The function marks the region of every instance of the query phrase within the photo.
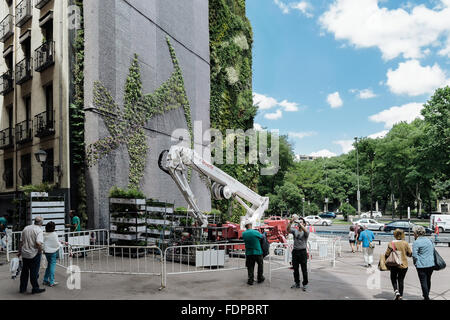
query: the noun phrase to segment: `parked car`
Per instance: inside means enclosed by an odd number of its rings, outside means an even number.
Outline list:
[[[375,220],[371,219],[361,219],[353,223],[356,225],[363,226],[368,226],[366,227],[370,230],[381,231],[384,229],[385,224],[380,223]]]
[[[326,219],[324,219],[316,215],[317,216],[307,216],[305,219],[305,221],[311,225],[317,225],[328,226],[332,225],[332,220]]]
[[[382,218],[382,213],[379,211],[373,211],[372,214],[372,218]],[[366,213],[362,213],[360,217],[363,218],[371,218],[371,213],[369,212],[364,212]]]
[[[336,218],[336,214],[333,212],[326,212],[319,214],[319,217],[326,219],[328,218],[329,219],[334,219]]]
[[[434,212],[423,212],[420,217],[422,219],[426,219],[426,220],[430,219],[432,215],[438,215],[442,214],[441,212],[437,212],[433,211]]]
[[[394,221],[389,223],[384,226],[383,231],[388,232],[392,232],[397,229],[401,229],[402,230],[407,234],[409,230],[412,233],[413,228],[418,225],[411,223],[407,222],[409,221],[398,220],[400,221]],[[431,235],[433,232],[431,228],[425,227],[426,233],[427,235]]]

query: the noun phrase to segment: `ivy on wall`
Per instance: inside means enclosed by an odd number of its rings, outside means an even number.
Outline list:
[[[241,129],[245,131],[252,128],[257,109],[253,104],[252,77],[252,51],[253,35],[250,23],[245,14],[245,0],[209,0],[209,15],[211,66],[211,97],[210,101],[211,115],[211,127],[220,130],[225,138],[226,129]],[[258,165],[248,164],[248,156],[245,165],[217,165],[220,169],[254,190],[257,189],[259,170]],[[213,206],[223,212],[227,212],[232,205],[231,221],[238,222],[244,211],[240,205],[233,202],[213,201]]]
[[[86,204],[87,199],[86,194],[85,165],[85,139],[84,135],[85,127],[84,98],[84,58],[85,54],[84,37],[83,0],[78,0],[74,3],[80,8],[81,18],[81,27],[76,32],[76,36],[74,46],[74,52],[75,60],[73,68],[74,101],[69,106],[70,145],[71,159],[73,172],[71,176],[72,185],[75,189],[75,199],[77,204],[76,211],[82,219],[82,223],[86,223],[87,219]]]
[[[153,117],[174,109],[183,108],[191,140],[191,147],[193,147],[193,133],[190,107],[185,88],[182,72],[177,59],[175,51],[168,37],[166,38],[174,69],[169,79],[160,86],[154,93],[145,95],[142,92],[142,85],[138,60],[138,56],[135,54],[126,82],[123,108],[119,108],[109,92],[99,81],[94,84],[94,104],[102,116],[105,124],[108,129],[110,136],[89,145],[87,149],[87,164],[91,167],[97,163],[99,159],[109,154],[121,145],[126,145],[130,160],[129,188],[139,189],[140,183],[144,173],[147,155],[149,148],[146,141],[144,125]]]

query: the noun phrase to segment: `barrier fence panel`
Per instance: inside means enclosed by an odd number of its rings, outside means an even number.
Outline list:
[[[243,243],[232,244],[228,243],[226,244],[188,245],[184,246],[168,247],[164,253],[164,286],[166,286],[167,280],[167,275],[173,275],[188,274],[210,272],[217,272],[235,270],[246,269],[245,258],[245,247]]]
[[[60,263],[62,267],[74,269],[71,266],[76,266],[80,273],[112,274],[157,276],[161,278],[161,290],[163,287],[163,259],[161,250],[156,246],[118,246],[114,245],[110,246],[96,245],[67,245],[68,251],[64,253],[64,257]],[[81,246],[85,255],[78,254]]]
[[[7,261],[10,262],[11,256],[12,254],[17,253],[18,253],[19,249],[20,241],[22,232],[15,232],[7,231],[6,234],[5,244],[6,244],[6,252]]]
[[[307,248],[308,256],[308,269],[312,268],[312,263],[326,261],[331,262],[332,266],[335,267],[336,256],[340,254],[341,249],[340,238],[336,237],[331,238],[314,236],[308,240]],[[291,240],[286,243],[272,243],[270,247],[269,258],[269,280],[271,283],[272,277],[272,272],[280,270],[287,269],[292,267],[292,259],[293,241]]]

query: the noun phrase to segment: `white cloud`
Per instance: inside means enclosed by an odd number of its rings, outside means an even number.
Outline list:
[[[362,99],[368,99],[375,98],[376,96],[371,89],[364,89],[359,92],[359,98]]]
[[[400,106],[395,106],[376,114],[369,117],[369,121],[380,123],[384,123],[385,128],[390,129],[395,124],[404,121],[410,123],[416,119],[417,117],[422,118],[420,113],[424,105],[420,103],[410,103]]]
[[[319,157],[328,158],[337,156],[338,155],[326,149],[324,149],[319,151],[311,153],[310,156]]]
[[[438,88],[450,83],[450,79],[447,79],[445,72],[441,69],[437,63],[432,66],[428,66],[422,67],[418,60],[410,60],[405,62],[400,63],[398,68],[395,70],[389,69],[387,73],[387,85],[392,93],[402,95],[417,96],[425,94],[431,94]]]
[[[258,123],[255,122],[254,125],[253,129],[257,131],[261,131],[263,130],[262,126]]]
[[[384,130],[380,132],[378,132],[368,136],[368,138],[374,139],[383,138],[389,133],[389,130]]]
[[[343,102],[340,96],[339,92],[334,92],[336,93],[329,94],[327,98],[327,101],[331,108],[337,108],[342,107],[343,103]]]
[[[265,118],[269,120],[276,120],[282,118],[282,114],[281,110],[278,109],[275,113],[268,113],[264,115]]]
[[[280,0],[274,0],[274,2],[281,10],[283,14],[288,14],[293,10],[297,10],[309,18],[313,17],[313,14],[309,11],[312,9],[312,5],[309,2],[305,1],[296,2],[288,3],[287,4]]]
[[[275,107],[281,107],[283,108],[285,112],[295,112],[299,110],[299,104],[294,102],[290,102],[286,100],[279,102],[275,99],[262,94],[254,93],[253,96],[253,103],[258,106],[260,110],[268,110]]]
[[[416,5],[406,10],[402,8],[390,9],[383,7],[379,0],[336,0],[320,18],[319,21],[323,29],[334,34],[336,40],[346,40],[357,48],[366,48],[377,47],[382,53],[383,59],[390,60],[402,55],[408,59],[420,58],[424,56],[424,49],[437,44],[442,36],[450,42],[450,0],[441,0],[442,5],[431,10],[424,5]],[[446,49],[441,54],[446,54]]]
[[[354,149],[353,145],[354,141],[355,140],[337,140],[339,141],[334,141],[333,143],[341,146],[342,150],[343,153],[347,153]]]
[[[289,132],[288,135],[294,138],[301,139],[312,136],[317,135],[317,132]]]

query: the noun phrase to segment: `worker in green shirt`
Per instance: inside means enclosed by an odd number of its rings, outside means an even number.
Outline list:
[[[2,217],[0,217],[0,231],[2,232],[6,229],[8,221],[7,222],[7,217],[6,215]]]
[[[258,268],[257,279],[258,283],[262,283],[265,279],[263,275],[263,252],[261,247],[260,240],[264,237],[261,233],[257,231],[252,229],[252,223],[246,222],[245,226],[247,230],[242,233],[242,237],[245,243],[246,253],[246,265],[248,272],[248,285],[253,285],[254,281],[254,270],[255,264],[258,264]]]
[[[71,229],[71,231],[76,232],[81,231],[81,223],[80,219],[76,214],[74,210],[70,210],[70,212],[71,224],[66,224],[66,227],[70,227]]]

